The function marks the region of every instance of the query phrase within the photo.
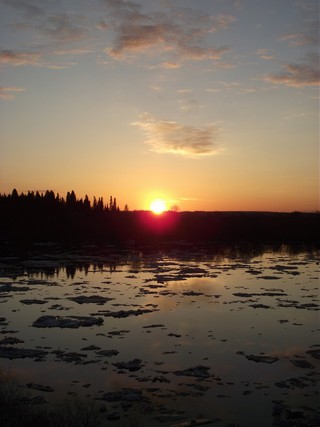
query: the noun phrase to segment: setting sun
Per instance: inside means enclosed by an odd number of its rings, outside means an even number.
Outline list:
[[[154,199],[150,204],[150,209],[153,213],[158,215],[162,214],[165,210],[167,210],[166,202],[164,200],[160,199]]]

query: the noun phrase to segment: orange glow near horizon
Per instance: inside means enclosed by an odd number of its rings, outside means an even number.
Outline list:
[[[160,199],[154,199],[150,204],[150,209],[153,213],[157,215],[161,215],[163,212],[167,210],[166,202],[164,200]]]
[[[316,0],[287,1],[271,0],[257,3],[259,7],[238,7],[243,1],[184,1],[68,1],[68,10],[63,1],[0,0],[1,15],[5,24],[2,29],[0,105],[0,194],[11,194],[14,188],[20,193],[52,191],[65,199],[68,192],[74,191],[79,201],[87,195],[92,204],[95,197],[106,205],[112,196],[120,210],[146,211],[153,221],[160,223],[173,212],[226,211],[314,212],[320,210],[319,187],[319,87],[315,17],[320,14]],[[29,5],[36,5],[36,13],[29,13]]]

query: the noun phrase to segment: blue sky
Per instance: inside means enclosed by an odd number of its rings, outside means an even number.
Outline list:
[[[184,210],[319,210],[319,145],[318,112],[319,60],[317,54],[319,27],[319,3],[312,0],[247,0],[151,1],[97,0],[88,1],[18,0],[1,0],[0,160],[0,192],[51,189],[63,195],[72,188],[78,196],[115,196],[123,205],[127,203],[131,209],[147,208],[153,198],[162,198]]]

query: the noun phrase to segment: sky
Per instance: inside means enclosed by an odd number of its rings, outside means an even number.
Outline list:
[[[163,199],[169,208],[175,205],[179,210],[234,211],[314,211],[319,209],[319,18],[319,0],[0,0],[0,193],[52,190],[64,198],[71,189],[79,197],[115,197],[120,208],[127,204],[130,210],[148,209],[153,198]]]

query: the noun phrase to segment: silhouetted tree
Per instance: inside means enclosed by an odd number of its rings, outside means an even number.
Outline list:
[[[93,198],[93,210],[95,211],[97,208],[97,200],[95,196]]]
[[[18,199],[19,195],[18,197],[18,193],[16,189],[14,188],[11,194],[11,197],[14,199]]]
[[[115,211],[119,211],[119,208],[117,206],[117,202],[115,197],[114,199],[111,195],[110,198],[110,205],[109,207],[110,211],[115,212]]]
[[[87,194],[84,199],[84,203],[83,204],[85,209],[88,210],[91,208],[91,204],[89,199]]]
[[[76,198],[75,192],[72,189],[71,193],[69,192],[67,192],[66,201],[67,206],[74,207],[76,206],[77,199]]]
[[[96,206],[96,210],[100,212],[103,212],[104,208],[103,199],[104,198],[100,197],[97,202]]]

